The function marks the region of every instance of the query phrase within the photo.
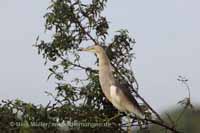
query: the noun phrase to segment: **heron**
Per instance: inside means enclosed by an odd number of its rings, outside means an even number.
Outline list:
[[[119,84],[119,83],[114,77],[112,70],[112,66],[110,61],[104,49],[99,45],[95,45],[85,48],[80,48],[79,51],[85,51],[92,52],[96,54],[98,59],[99,59],[99,64],[98,69],[100,85],[103,92],[105,96],[113,105],[113,106],[119,110],[119,112],[129,113],[133,113],[137,118],[141,119],[145,119],[145,117],[144,113],[136,100],[129,89],[130,88],[123,87],[123,85]]]

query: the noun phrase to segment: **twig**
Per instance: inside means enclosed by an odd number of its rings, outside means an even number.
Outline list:
[[[183,133],[181,131],[177,131],[174,126],[170,126],[166,124],[162,123],[159,121],[145,118],[144,120],[148,122],[152,122],[150,123],[155,124],[165,128],[166,129],[172,131],[174,133]],[[129,123],[123,123],[125,124],[121,124],[121,126],[126,127],[126,125]],[[131,127],[132,126],[137,126],[137,124],[132,123]],[[139,119],[133,116],[130,116],[134,119]]]
[[[77,20],[77,23],[83,32],[95,43],[96,46],[97,44],[97,43],[95,39],[87,32],[85,30],[81,23]]]
[[[149,119],[145,119],[145,120],[158,125],[164,127],[169,130],[170,130],[175,133],[184,133],[180,131],[178,131],[173,127],[171,127],[163,123],[157,122],[159,121]]]
[[[137,97],[141,99],[146,106],[153,112],[160,121],[162,123],[164,123],[164,121],[156,111],[149,105],[143,97],[139,95],[139,94],[135,89],[134,92],[135,92]]]
[[[84,33],[96,44],[94,45],[97,45],[97,41],[87,32],[86,31],[84,27],[83,27],[81,23],[78,19],[78,17],[77,19],[74,15],[74,17],[76,21],[75,21]],[[80,6],[80,1],[78,1],[79,3],[79,8],[83,13],[83,11]]]
[[[190,89],[190,88],[187,82],[188,82],[188,79],[182,76],[178,76],[178,79],[177,80],[184,84],[188,92],[188,98],[190,99],[191,98]]]
[[[179,121],[188,108],[189,107],[193,107],[191,103],[191,99],[190,88],[187,82],[188,82],[188,79],[186,77],[182,76],[178,76],[178,79],[176,79],[180,82],[184,85],[185,85],[186,88],[188,92],[188,97],[187,97],[183,100],[178,103],[184,103],[185,105],[182,112],[180,113],[176,120],[176,123]]]
[[[66,61],[70,64],[74,66],[75,67],[77,67],[83,69],[87,71],[91,71],[92,72],[97,73],[97,70],[93,69],[89,67],[85,67],[78,64],[73,63],[69,61],[64,58],[58,53],[57,54],[57,55],[61,60]]]

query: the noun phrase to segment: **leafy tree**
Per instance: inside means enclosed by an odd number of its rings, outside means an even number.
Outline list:
[[[3,101],[3,103],[0,107],[0,131],[6,131],[29,132],[61,132],[61,129],[68,130],[64,132],[100,132],[126,132],[127,122],[124,114],[110,122],[107,120],[116,115],[117,111],[107,100],[104,96],[101,90],[98,78],[98,72],[94,67],[82,65],[80,54],[78,51],[79,48],[97,44],[102,46],[106,51],[114,70],[114,75],[122,84],[126,84],[128,88],[130,88],[132,92],[141,102],[147,116],[147,120],[142,122],[133,117],[132,122],[133,125],[139,127],[141,131],[149,131],[149,124],[153,123],[172,131],[176,132],[175,127],[167,125],[158,114],[138,93],[138,84],[135,78],[131,65],[134,53],[133,52],[133,47],[135,43],[135,39],[129,36],[128,31],[124,29],[117,32],[110,41],[108,38],[109,23],[105,16],[102,15],[102,11],[104,10],[107,0],[92,0],[85,2],[78,0],[52,0],[47,12],[44,17],[46,21],[45,26],[46,32],[52,32],[52,38],[50,41],[40,40],[38,36],[35,46],[45,60],[45,64],[49,63],[49,69],[50,73],[48,78],[56,78],[56,93],[45,92],[53,98],[53,102],[49,102],[46,106],[40,105],[34,105],[30,103],[26,103],[20,100],[10,101]],[[69,77],[74,73],[80,73],[84,77]],[[33,126],[33,122],[38,123],[43,122],[49,124]],[[151,114],[154,114],[157,118],[157,120],[151,120]],[[98,65],[98,60],[94,61],[94,65]],[[15,122],[20,122],[20,126]],[[54,125],[58,124],[62,125]]]
[[[128,36],[128,31],[124,30],[119,30],[110,43],[106,43],[106,38],[107,40],[109,26],[106,17],[101,15],[101,13],[105,6],[106,0],[93,0],[88,5],[78,0],[73,1],[69,0],[57,0],[52,2],[49,8],[49,12],[45,15],[46,21],[46,29],[54,32],[52,41],[50,42],[41,41],[37,46],[39,51],[47,61],[54,62],[54,65],[49,69],[51,73],[50,76],[54,76],[59,82],[56,88],[57,93],[56,98],[61,107],[65,107],[65,113],[65,118],[59,118],[65,121],[72,120],[70,121],[89,122],[101,122],[115,115],[117,111],[107,100],[102,93],[99,83],[97,71],[93,68],[80,65],[80,57],[77,50],[81,45],[86,46],[90,43],[94,45],[95,43],[104,46],[112,63],[112,64],[116,71],[115,75],[122,83],[124,78],[130,84],[136,83],[132,72],[128,67],[131,64],[133,55],[132,50],[135,40]],[[80,71],[85,74],[87,78],[81,79],[77,77],[68,82],[64,80],[72,70]],[[109,132],[114,130],[121,132],[122,130],[121,126],[117,124],[113,124],[112,127],[103,128],[99,127],[92,130],[95,131],[107,131]],[[121,118],[114,120],[118,123],[122,123]],[[91,128],[83,127],[84,130],[91,130]],[[80,70],[76,69],[80,67]]]

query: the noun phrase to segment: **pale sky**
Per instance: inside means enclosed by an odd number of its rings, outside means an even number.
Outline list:
[[[199,76],[200,74],[200,63],[199,59],[200,55],[200,25],[200,19],[199,15],[200,9],[200,1],[196,0],[166,0],[168,1],[156,0],[147,1],[141,0],[126,0],[122,1],[109,1],[106,9],[104,13],[110,22],[110,38],[112,38],[113,32],[122,28],[128,29],[130,33],[137,41],[134,51],[136,54],[136,59],[133,65],[136,77],[140,85],[140,94],[157,110],[162,111],[172,106],[176,106],[177,102],[187,96],[187,90],[176,80],[179,74],[188,77],[190,81],[192,101],[196,103],[200,103],[200,92],[199,88],[200,80]],[[55,85],[53,81],[47,81],[48,71],[48,67],[44,65],[44,60],[37,53],[37,49],[32,46],[38,34],[42,38],[48,38],[49,36],[44,33],[44,19],[43,17],[49,4],[49,0],[22,0],[18,1],[10,0],[5,1],[0,1],[0,58],[1,62],[0,67],[0,99],[13,99],[18,98],[28,102],[32,102],[38,104],[46,104],[50,98],[45,95],[44,91],[53,91]]]

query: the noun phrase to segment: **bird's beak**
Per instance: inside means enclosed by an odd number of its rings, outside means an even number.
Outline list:
[[[85,51],[84,48],[79,48],[78,51]]]
[[[91,49],[89,48],[79,48],[78,51],[91,51]]]

